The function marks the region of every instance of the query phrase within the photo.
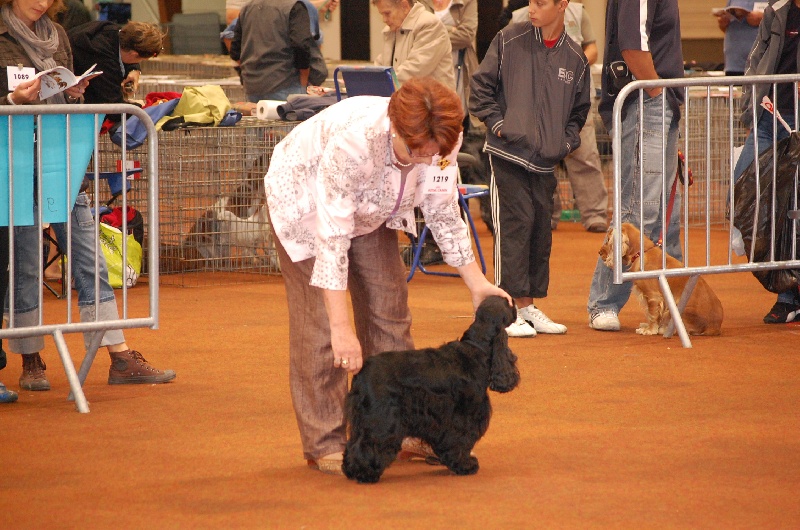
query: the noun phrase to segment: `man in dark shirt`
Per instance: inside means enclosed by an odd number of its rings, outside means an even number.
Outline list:
[[[242,81],[248,101],[255,102],[268,99],[285,101],[290,94],[305,94],[307,85],[320,85],[327,76],[327,68],[311,33],[309,14],[305,4],[300,0],[254,0],[241,9],[230,50],[231,58],[240,62]]]
[[[96,69],[104,73],[98,77],[92,79],[84,95],[84,102],[89,103],[123,103],[127,99],[126,90],[131,94],[137,89],[140,71],[139,66],[141,62],[156,56],[161,52],[164,35],[158,27],[152,24],[137,22],[130,22],[121,27],[113,22],[105,21],[95,21],[74,28],[68,34],[73,54],[74,70],[79,75],[97,63]]]
[[[622,150],[627,156],[621,156],[621,210],[613,214],[621,216],[621,220],[642,227],[644,234],[654,241],[662,238],[661,207],[671,199],[662,197],[663,178],[676,179],[678,125],[683,94],[682,90],[655,88],[644,90],[643,110],[640,115],[638,90],[629,96],[623,107],[621,131]],[[678,0],[610,0],[607,7],[606,20],[606,40],[602,80],[602,97],[599,109],[607,128],[611,131],[613,106],[622,83],[615,84],[610,64],[625,67],[615,71],[628,70],[632,79],[651,80],[684,77]],[[590,290],[588,305],[590,327],[597,330],[617,331],[621,328],[618,314],[629,298],[633,283],[613,284],[613,272],[598,258]],[[665,250],[677,259],[682,257],[679,237],[680,225],[680,199],[675,192],[674,205],[663,239]],[[672,189],[672,180],[667,180],[667,191]],[[642,127],[645,131],[640,143],[639,131]],[[662,103],[666,97],[666,102],[662,116]],[[640,172],[639,160],[644,161]]]

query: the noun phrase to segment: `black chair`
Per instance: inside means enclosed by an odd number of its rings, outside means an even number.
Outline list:
[[[51,234],[49,226],[43,228],[43,250],[44,262],[42,282],[44,287],[58,299],[66,298],[67,293],[67,288],[65,263],[63,259],[64,254],[56,239]],[[56,290],[49,282],[54,280],[48,279],[44,273],[49,267],[58,261],[60,262],[60,278],[56,279],[60,285],[60,289]],[[51,247],[55,249],[54,255],[50,256],[50,251]]]

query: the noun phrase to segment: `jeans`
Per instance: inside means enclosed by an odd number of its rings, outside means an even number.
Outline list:
[[[613,214],[621,216],[621,220],[642,227],[645,235],[655,242],[662,235],[662,193],[663,189],[662,164],[666,172],[667,198],[668,203],[677,169],[678,120],[669,104],[664,105],[664,115],[662,121],[662,102],[664,94],[651,98],[645,92],[642,118],[640,123],[638,97],[624,106],[621,136],[621,153],[614,154],[621,157],[621,211]],[[613,284],[613,271],[598,258],[591,284],[588,305],[589,315],[605,310],[611,310],[618,314],[632,293],[632,282]],[[677,189],[664,243],[665,250],[678,260],[682,259],[680,240],[680,194]],[[639,145],[640,127],[643,127],[643,144]],[[640,178],[640,155],[644,174]],[[665,142],[662,147],[662,136]]]
[[[95,317],[95,241],[97,230],[90,208],[90,201],[85,193],[80,193],[71,214],[72,244],[71,264],[75,287],[78,292],[78,302],[81,321],[97,321],[115,320],[119,319],[113,290],[108,282],[108,275],[105,259],[101,253],[98,262],[98,271],[100,291],[100,303]],[[14,226],[14,265],[15,327],[37,326],[40,322],[38,313],[40,285],[42,272],[39,261],[39,235],[42,229],[38,224],[38,213],[34,211],[35,226]],[[10,351],[23,354],[36,353],[44,348],[43,336],[8,340]],[[67,223],[52,223],[60,248],[67,253]],[[101,345],[113,345],[125,342],[122,330],[106,331]],[[5,313],[9,313],[9,300],[6,296]],[[91,339],[90,334],[84,337],[86,345]]]
[[[773,148],[773,115],[768,112],[763,112],[759,120],[756,128],[759,152],[760,153]],[[742,150],[734,169],[734,182],[738,181],[743,174],[753,162],[755,158],[755,140],[752,128],[746,139]],[[779,293],[777,301],[795,305],[795,290],[793,289]],[[789,133],[783,125],[778,121],[775,126],[778,142],[788,137]],[[783,117],[790,127],[794,128],[794,113],[788,113]]]
[[[763,112],[759,120],[756,128],[758,139],[759,154],[769,149],[773,149],[773,116],[768,112]],[[734,169],[734,182],[738,181],[744,172],[753,162],[755,157],[754,154],[755,141],[752,128],[745,141],[742,151]],[[778,121],[776,125],[777,137],[777,143],[788,137],[789,133],[782,124]],[[790,114],[783,117],[790,127],[794,128],[794,115]]]
[[[307,94],[306,88],[302,87],[299,83],[297,83],[270,93],[264,94],[253,94],[247,93],[247,100],[252,103],[257,103],[262,100],[269,100],[286,101],[291,94],[300,94],[304,95]]]

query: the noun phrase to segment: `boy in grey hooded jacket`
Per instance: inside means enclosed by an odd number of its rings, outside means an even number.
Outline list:
[[[529,21],[509,25],[496,35],[471,82],[470,111],[485,123],[487,130],[485,150],[489,155],[492,171],[490,188],[495,234],[495,283],[511,294],[517,304],[519,319],[508,328],[509,335],[531,337],[538,333],[566,333],[566,327],[555,323],[533,304],[533,299],[546,297],[549,284],[549,260],[552,241],[551,227],[552,199],[557,183],[554,170],[557,163],[580,145],[580,133],[591,105],[589,64],[581,48],[564,32],[564,14],[568,0],[533,0],[529,6]]]

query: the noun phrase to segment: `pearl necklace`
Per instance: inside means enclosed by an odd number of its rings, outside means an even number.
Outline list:
[[[392,163],[396,166],[400,168],[408,168],[410,167],[415,164],[413,162],[405,163],[400,162],[397,158],[394,152],[394,148],[392,144],[392,147],[391,145],[393,157],[394,159]],[[396,134],[392,132],[391,137],[392,139],[396,138]]]

